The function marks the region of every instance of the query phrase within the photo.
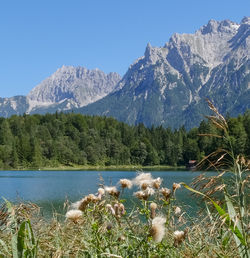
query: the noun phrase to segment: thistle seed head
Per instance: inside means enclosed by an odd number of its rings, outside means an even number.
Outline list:
[[[98,195],[104,195],[105,194],[105,190],[102,188],[98,188]]]
[[[120,183],[122,188],[130,188],[128,189],[132,188],[133,183],[132,182],[131,180],[125,179],[120,179],[119,183]]]
[[[104,187],[105,191],[109,193],[110,195],[115,197],[118,198],[120,194],[120,193],[115,186],[107,187],[108,186]]]
[[[153,180],[152,185],[155,189],[159,189],[162,182],[162,180],[159,176],[158,178]]]
[[[182,243],[182,242],[185,238],[186,236],[187,230],[183,231],[178,231],[178,230],[174,232],[174,246],[177,246]]]
[[[167,188],[161,188],[160,190],[161,194],[165,197],[166,200],[168,200],[171,194],[171,190]]]
[[[173,189],[173,193],[174,192],[178,189],[181,188],[181,184],[177,183],[173,183],[173,187],[172,185]]]
[[[177,215],[181,213],[181,208],[177,206],[175,209],[174,213],[176,214],[174,215]]]
[[[66,215],[66,219],[73,221],[75,223],[77,223],[79,219],[80,220],[82,217],[82,212],[79,210],[70,210],[66,213],[65,217]]]
[[[152,225],[150,230],[150,234],[155,242],[161,242],[164,236],[165,232],[165,225],[166,219],[162,217],[155,217],[152,221]]]

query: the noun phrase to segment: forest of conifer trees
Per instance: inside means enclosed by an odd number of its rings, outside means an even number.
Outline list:
[[[220,139],[207,136],[199,136],[199,134],[214,134],[219,132],[208,122],[202,121],[199,127],[186,131],[183,126],[177,130],[171,130],[170,128],[156,127],[147,128],[142,124],[135,126],[130,126],[112,118],[93,116],[84,116],[79,114],[69,113],[71,114],[57,113],[55,114],[13,116],[9,118],[0,118],[0,169],[22,169],[55,168],[61,166],[87,166],[134,165],[153,166],[158,165],[179,166],[183,166],[187,164],[189,160],[200,160],[206,155],[217,149],[221,144]],[[232,138],[234,153],[250,156],[250,110],[241,115],[236,118],[227,118],[227,120]]]

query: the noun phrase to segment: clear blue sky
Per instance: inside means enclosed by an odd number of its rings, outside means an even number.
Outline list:
[[[244,16],[249,16],[250,8],[250,0],[244,0],[153,0],[39,0],[1,0],[0,5],[0,97],[8,97],[16,95],[25,95],[35,86],[63,65],[83,66],[90,69],[98,68],[106,72],[114,71],[123,76],[129,66],[134,60],[143,55],[147,42],[154,46],[163,46],[173,33],[192,33],[211,19],[220,20],[229,19],[239,23]]]

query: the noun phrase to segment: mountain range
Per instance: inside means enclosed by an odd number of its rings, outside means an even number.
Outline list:
[[[211,20],[193,34],[175,34],[161,47],[154,47],[148,44],[143,57],[138,58],[131,66],[122,78],[116,73],[105,74],[99,70],[90,70],[80,67],[70,67],[64,66],[56,71],[55,73],[33,89],[27,96],[21,96],[5,99],[0,99],[0,115],[6,117],[14,114],[31,113],[40,113],[71,110],[85,114],[111,116],[130,124],[143,123],[147,126],[160,125],[167,127],[177,128],[183,125],[188,129],[198,125],[208,112],[204,98],[209,98],[219,110],[223,114],[237,115],[250,108],[250,71],[249,67],[250,45],[250,17],[245,17],[239,24],[229,20],[219,21]]]
[[[98,100],[102,98],[114,90],[121,78],[119,74],[113,73],[106,74],[99,69],[91,70],[82,67],[62,66],[53,74],[31,90],[27,96],[17,96],[10,98],[0,98],[0,116],[7,117],[14,114],[21,115],[24,113],[28,114],[41,113],[72,110],[74,108],[78,108]]]

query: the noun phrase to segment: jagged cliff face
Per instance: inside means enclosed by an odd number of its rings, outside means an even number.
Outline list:
[[[41,113],[71,110],[71,109],[85,106],[102,98],[114,90],[121,78],[119,74],[113,73],[106,74],[99,69],[91,70],[82,67],[64,66],[60,68],[53,74],[38,85],[26,96],[17,96],[10,98],[0,98],[0,116],[7,117],[16,114],[16,115]]]
[[[8,117],[12,115],[20,115],[24,114],[27,110],[29,106],[27,99],[25,96],[14,96],[16,97],[6,98],[0,98],[0,116],[3,117]]]
[[[70,109],[74,107],[81,107],[98,100],[114,90],[115,86],[121,80],[120,76],[116,73],[111,73],[107,74],[97,69],[93,70],[89,70],[82,67],[64,66],[59,69],[52,75],[46,79],[33,89],[27,96],[29,101],[30,105],[29,111],[36,110],[39,106],[44,108],[49,105],[55,106],[58,104],[66,103],[65,104],[63,109]]]
[[[176,127],[184,125],[188,128],[198,124],[207,112],[204,101],[206,97],[210,98],[223,114],[228,112],[234,115],[250,107],[250,76],[249,72],[250,40],[250,17],[243,19],[240,25],[227,20],[220,22],[212,20],[206,25],[201,28],[194,34],[174,34],[164,47],[153,47],[148,43],[144,56],[138,59],[130,68],[118,85],[117,91],[96,102],[79,110],[84,113],[112,116],[131,124],[142,122],[149,126],[153,124]]]

